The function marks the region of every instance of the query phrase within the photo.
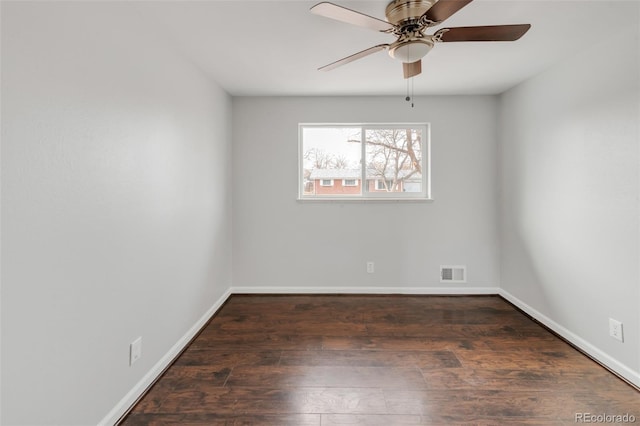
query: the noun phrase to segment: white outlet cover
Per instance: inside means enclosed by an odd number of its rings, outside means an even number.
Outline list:
[[[133,365],[141,356],[142,337],[138,337],[137,339],[133,341],[130,345],[130,356],[129,365]]]
[[[623,336],[623,326],[621,322],[612,318],[609,318],[609,332],[610,336],[622,342],[624,341]]]
[[[375,263],[371,261],[367,262],[367,272],[370,273],[374,273],[375,271]]]

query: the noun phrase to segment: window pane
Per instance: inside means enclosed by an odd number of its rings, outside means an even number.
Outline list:
[[[366,157],[366,175],[367,181],[366,190],[371,193],[385,193],[392,192],[419,193],[423,191],[422,184],[422,130],[411,128],[371,128],[365,129]]]
[[[303,191],[303,196],[352,196],[361,194],[361,129],[346,127],[303,127],[302,131]],[[343,185],[344,181],[350,184]]]

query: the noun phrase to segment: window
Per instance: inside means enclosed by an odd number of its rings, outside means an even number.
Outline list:
[[[427,124],[403,123],[399,124],[299,124],[299,199],[430,199],[429,166],[429,133]]]
[[[393,181],[391,180],[387,180],[379,179],[377,180],[376,181],[376,190],[383,191],[392,191],[393,185]]]

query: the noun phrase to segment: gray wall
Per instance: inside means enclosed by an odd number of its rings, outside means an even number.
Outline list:
[[[140,26],[145,18],[124,3],[12,3],[2,2],[2,18],[2,424],[90,425],[98,423],[141,379],[225,292],[231,283],[230,232],[230,96],[167,48],[166,42]],[[133,367],[128,367],[128,344],[139,335],[143,337],[142,358]]]
[[[439,264],[464,264],[468,266],[468,282],[465,287],[494,287],[498,285],[497,184],[496,98],[488,96],[435,97],[417,98],[413,110],[401,96],[393,97],[294,97],[272,98],[238,97],[233,100],[233,181],[234,209],[233,238],[234,254],[233,265],[234,287],[285,288],[300,287],[322,291],[325,287],[439,287]],[[432,175],[433,202],[296,202],[298,187],[298,126],[299,122],[427,122],[431,123]],[[368,259],[376,263],[376,274],[367,274],[365,264]]]
[[[638,26],[616,34],[609,34],[605,41],[561,62],[552,68],[502,95],[500,104],[501,118],[501,214],[502,288],[571,333],[595,354],[621,372],[634,371],[636,381],[640,384],[639,314],[640,304],[639,196],[640,80]],[[621,343],[608,336],[608,317],[624,322],[625,343]],[[637,4],[629,6],[632,13],[639,13]]]

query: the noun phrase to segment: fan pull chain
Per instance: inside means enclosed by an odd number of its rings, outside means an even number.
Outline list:
[[[411,107],[414,108],[413,97],[414,99],[414,84],[413,77],[409,78],[411,79],[407,79],[407,94],[405,98],[406,102],[411,102]]]
[[[413,104],[414,94],[414,79],[412,76],[411,81],[411,97],[412,101],[411,103],[411,107],[414,108],[414,102]]]

